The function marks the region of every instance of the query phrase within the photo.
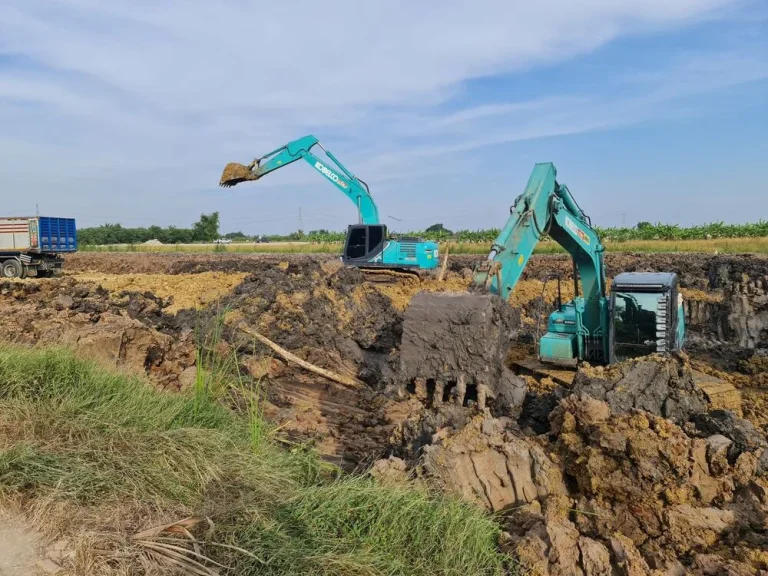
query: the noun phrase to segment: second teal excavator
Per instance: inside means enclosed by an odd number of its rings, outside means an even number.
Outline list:
[[[603,258],[604,248],[588,217],[579,206],[565,185],[557,181],[557,170],[551,162],[535,165],[524,192],[514,200],[508,220],[493,244],[486,260],[476,268],[468,293],[418,293],[405,312],[400,362],[407,378],[459,383],[462,390],[473,380],[489,379],[496,369],[491,365],[503,362],[510,342],[509,334],[520,328],[519,317],[511,322],[504,320],[508,309],[507,300],[520,279],[537,244],[546,234],[569,253],[574,264],[575,297],[567,304],[560,301],[548,318],[547,331],[538,341],[538,356],[541,363],[574,366],[580,361],[601,365],[658,352],[676,352],[683,347],[685,332],[684,314],[676,274],[667,272],[625,272],[615,276],[608,296]]]
[[[378,209],[371,195],[368,185],[345,168],[331,152],[325,149],[315,136],[307,135],[255,159],[249,164],[230,163],[225,167],[220,182],[221,187],[230,187],[242,182],[257,180],[269,173],[302,159],[345,194],[356,206],[358,213],[358,224],[348,226],[342,259],[345,264],[364,269],[383,269],[407,271],[433,270],[438,267],[439,252],[437,243],[416,238],[389,238],[387,227],[380,222]],[[322,160],[310,151],[316,146],[323,150],[330,161]]]

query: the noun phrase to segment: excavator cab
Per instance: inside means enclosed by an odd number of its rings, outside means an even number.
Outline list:
[[[387,238],[387,226],[382,224],[372,225],[361,224],[357,225],[349,225],[344,248],[343,259],[344,263],[351,265],[368,262],[375,260],[377,255],[381,255],[384,249],[384,245]]]
[[[682,297],[679,293],[677,275],[673,273],[622,273],[616,276],[612,285],[610,300],[610,347],[611,363],[660,352],[676,352],[682,348],[685,335]]]
[[[390,239],[386,225],[380,224],[358,224],[348,226],[342,259],[344,264],[362,268],[380,268],[396,270],[427,270],[436,268],[438,264],[439,248],[436,242],[426,241],[420,238],[404,238]]]

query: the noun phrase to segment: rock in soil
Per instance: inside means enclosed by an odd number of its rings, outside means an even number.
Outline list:
[[[679,424],[686,422],[692,415],[706,411],[707,401],[704,392],[697,388],[692,371],[682,359],[655,355],[644,358],[632,360],[608,367],[580,368],[574,380],[572,390],[575,395],[587,395],[600,400],[605,400],[614,412],[624,413],[634,409],[644,410],[669,419]]]
[[[728,452],[730,459],[735,459],[742,453],[768,447],[768,442],[765,434],[758,429],[750,422],[736,416],[733,412],[721,410],[716,410],[705,413],[693,414],[692,421],[697,431],[705,435],[719,435],[729,440]]]

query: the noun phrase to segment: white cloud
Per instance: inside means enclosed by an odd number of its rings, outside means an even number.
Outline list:
[[[143,201],[183,210],[161,198],[190,191],[188,197],[214,186],[224,161],[249,159],[303,133],[330,134],[339,142],[339,155],[355,170],[380,182],[421,172],[446,173],[446,166],[434,158],[493,144],[614,127],[653,116],[656,104],[710,88],[765,77],[761,60],[728,53],[720,59],[689,59],[677,77],[669,71],[623,79],[639,85],[638,94],[613,98],[608,93],[560,93],[519,102],[501,98],[456,110],[455,100],[473,100],[465,91],[468,80],[523,70],[573,58],[625,36],[685,26],[701,20],[726,16],[739,0],[543,0],[537,3],[504,0],[487,0],[480,3],[394,0],[362,2],[355,0],[268,2],[188,0],[184,2],[69,0],[53,4],[41,0],[8,0],[0,8],[0,118],[5,130],[0,152],[22,142],[37,153],[0,155],[0,182],[35,186],[35,162],[51,153],[61,187],[85,198],[103,195],[105,186],[116,192],[103,209],[140,219]],[[264,186],[299,189],[316,181],[309,172],[277,173]],[[183,209],[195,214],[216,204],[216,196]],[[38,194],[46,194],[51,181],[50,172],[38,182]],[[3,66],[3,54],[9,63],[22,56],[26,64]]]
[[[24,53],[53,68],[81,73],[104,82],[166,111],[216,111],[236,107],[289,111],[362,105],[432,102],[468,78],[507,71],[588,51],[626,32],[690,22],[734,2],[727,0],[592,0],[576,2],[547,0],[537,3],[503,0],[480,3],[425,1],[421,2],[337,0],[321,4],[304,0],[287,3],[187,1],[154,5],[116,0],[109,2],[60,2],[54,6],[41,0],[13,1],[0,12],[0,47]]]

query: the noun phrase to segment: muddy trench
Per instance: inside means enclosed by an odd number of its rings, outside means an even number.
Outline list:
[[[331,256],[207,254],[82,254],[67,258],[65,278],[0,282],[1,338],[31,345],[69,345],[81,355],[132,373],[146,374],[156,386],[173,390],[194,385],[198,348],[203,347],[207,360],[231,366],[230,358],[265,393],[265,411],[288,440],[312,443],[331,460],[349,469],[366,469],[379,478],[407,479],[438,485],[503,515],[505,530],[501,544],[534,574],[757,574],[768,569],[768,303],[768,259],[752,255],[644,254],[606,254],[607,272],[664,270],[678,273],[683,294],[688,334],[685,353],[675,358],[652,357],[605,368],[583,366],[566,380],[519,369],[515,361],[530,355],[537,326],[553,308],[558,283],[542,279],[558,273],[564,300],[573,296],[572,268],[566,256],[534,256],[510,301],[515,323],[514,346],[490,385],[480,387],[458,381],[404,376],[401,349],[404,309],[419,290],[452,292],[467,287],[476,257],[454,256],[444,282],[398,279],[391,283],[367,282],[360,271],[344,268]],[[364,388],[352,389],[297,368],[237,329],[240,321],[311,364],[364,381]],[[724,395],[701,390],[701,375],[714,376],[731,387]]]

